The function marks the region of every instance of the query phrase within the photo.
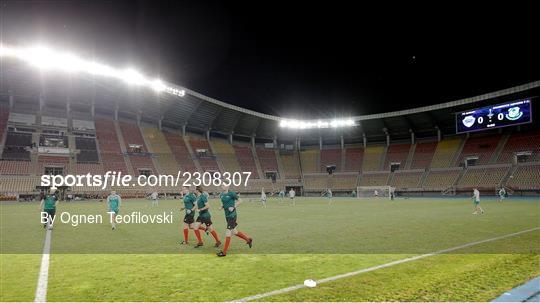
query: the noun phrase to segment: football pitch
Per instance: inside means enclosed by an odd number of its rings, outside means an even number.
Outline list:
[[[255,239],[251,250],[240,238],[233,238],[227,258],[217,258],[212,237],[202,234],[206,245],[195,250],[195,236],[190,230],[190,245],[180,245],[182,230],[181,200],[161,200],[158,207],[145,200],[124,200],[120,214],[136,212],[148,214],[172,213],[173,224],[121,224],[114,232],[107,222],[96,224],[84,223],[77,226],[56,222],[51,235],[50,257],[45,288],[47,301],[230,301],[234,300],[275,301],[489,301],[510,289],[540,275],[540,199],[510,198],[501,204],[493,198],[482,198],[482,205],[487,212],[483,215],[472,215],[472,204],[469,198],[452,198],[368,199],[335,198],[332,203],[323,198],[297,198],[295,207],[288,201],[271,198],[263,209],[256,199],[244,199],[238,210],[239,229]],[[0,264],[0,301],[34,301],[36,293],[46,232],[39,222],[39,207],[37,203],[1,203],[0,208],[1,247]],[[59,203],[57,213],[84,214],[101,214],[106,218],[106,205],[97,201]],[[217,210],[219,200],[211,199],[212,221],[222,239],[226,225],[222,211]],[[301,287],[307,278],[319,281],[315,288]]]

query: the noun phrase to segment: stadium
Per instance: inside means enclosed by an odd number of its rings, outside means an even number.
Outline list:
[[[236,190],[244,194],[258,194],[264,188],[272,193],[293,188],[304,196],[316,196],[329,187],[338,196],[348,196],[359,187],[394,187],[398,196],[453,195],[469,194],[475,186],[488,195],[496,195],[501,187],[508,188],[514,196],[534,196],[539,194],[540,133],[536,124],[527,124],[456,135],[455,113],[493,104],[529,99],[533,109],[540,83],[535,82],[461,100],[401,111],[348,118],[354,126],[344,128],[335,126],[307,128],[284,119],[240,108],[183,88],[184,97],[145,88],[134,89],[120,80],[116,81],[103,77],[63,74],[45,78],[32,67],[15,60],[5,60],[3,68],[1,103],[2,134],[1,188],[2,200],[28,199],[39,193],[40,176],[46,174],[104,174],[107,170],[132,175],[177,175],[178,171],[195,172],[251,172],[250,186],[240,186]],[[65,192],[78,196],[109,194],[98,187],[73,187]],[[116,189],[126,197],[144,197],[155,189],[138,187]],[[178,188],[157,186],[159,193],[172,196],[178,193]],[[219,188],[209,186],[208,192],[219,192]]]
[[[427,105],[363,115],[324,115],[306,118],[274,115],[232,104],[164,79],[150,77],[136,70],[98,63],[89,53],[75,54],[50,46],[9,45],[5,40],[0,45],[0,301],[163,302],[219,302],[275,301],[286,302],[449,301],[539,302],[540,296],[540,113],[539,109],[540,81],[528,82],[454,100],[433,100]],[[68,176],[108,177],[104,184],[67,184]],[[122,184],[113,175],[148,181]],[[212,221],[199,221],[206,207],[212,214]],[[64,180],[64,184],[43,183],[46,178]],[[124,220],[118,224],[107,221],[108,215]],[[192,210],[198,214],[197,222],[187,220]],[[54,198],[54,213],[45,207]],[[190,194],[197,200],[188,207]]]

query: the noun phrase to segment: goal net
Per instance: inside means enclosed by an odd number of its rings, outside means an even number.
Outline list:
[[[396,189],[390,186],[357,186],[357,198],[378,197],[386,198],[390,199],[391,198],[390,194]]]

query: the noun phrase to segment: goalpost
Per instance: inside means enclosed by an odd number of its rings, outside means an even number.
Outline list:
[[[391,199],[390,193],[391,193],[396,189],[390,186],[357,186],[357,198],[378,197]]]

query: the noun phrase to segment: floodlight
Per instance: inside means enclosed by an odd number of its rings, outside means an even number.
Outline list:
[[[37,67],[41,69],[47,69],[55,66],[57,62],[54,57],[53,52],[49,48],[42,46],[35,46],[25,51],[21,52],[22,58],[28,62],[32,65]]]
[[[155,79],[152,83],[152,87],[156,92],[160,92],[166,89],[166,87],[164,83],[159,79]]]
[[[54,51],[53,49],[40,45],[28,48],[11,48],[0,44],[0,57],[12,57],[26,62],[33,66],[40,68],[42,70],[58,70],[68,72],[82,72],[97,76],[109,77],[118,79],[130,84],[149,87],[159,92],[163,91],[180,97],[184,97],[186,93],[184,89],[169,86],[159,79],[151,81],[133,68],[122,70],[93,61],[86,61],[72,54]]]
[[[281,120],[279,126],[283,128],[299,129],[326,128],[334,128],[350,126],[354,126],[355,124],[354,120],[349,118],[350,119],[340,119],[326,120],[328,121],[322,120],[308,120],[304,121],[298,120],[291,120],[285,119]]]
[[[120,76],[117,70],[114,69],[108,66],[95,62],[89,62],[87,71],[92,74],[94,75],[101,76],[114,77],[119,78]]]
[[[2,45],[0,45],[0,57],[7,56],[14,56],[16,55],[16,51],[14,49],[6,47]]]
[[[139,85],[143,85],[146,81],[146,80],[142,74],[141,74],[135,70],[130,68],[125,70],[122,75],[123,75],[122,79],[128,83],[131,84]]]

